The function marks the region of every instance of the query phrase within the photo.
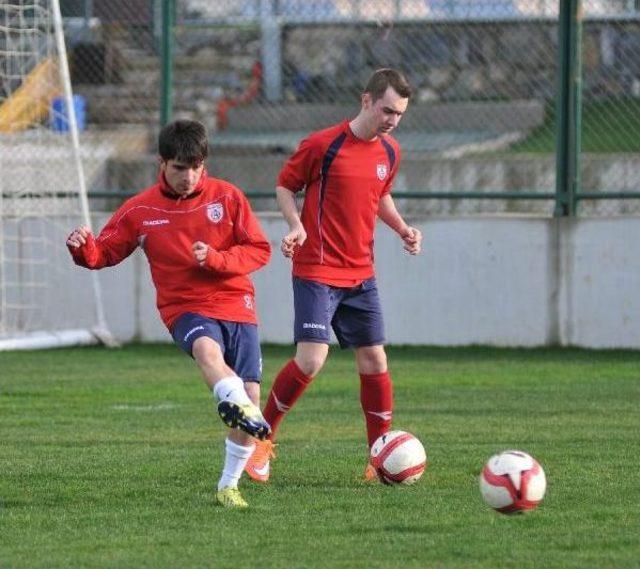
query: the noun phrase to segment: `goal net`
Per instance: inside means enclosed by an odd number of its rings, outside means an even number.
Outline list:
[[[112,341],[106,325],[99,282],[95,273],[75,267],[66,249],[66,238],[73,228],[81,224],[90,225],[86,187],[83,173],[75,103],[71,87],[58,0],[16,0],[0,3],[0,350],[38,348]]]

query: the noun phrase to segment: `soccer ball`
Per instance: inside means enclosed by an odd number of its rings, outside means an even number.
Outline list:
[[[536,508],[543,498],[546,490],[546,479],[544,471],[538,462],[531,456],[523,452],[515,450],[509,450],[493,456],[486,463],[480,476],[480,490],[486,503],[499,512],[507,514],[518,513]]]
[[[370,462],[375,469],[380,481],[385,484],[414,484],[422,475],[426,466],[426,454],[423,446],[419,440],[411,434],[403,431],[390,431],[377,439],[371,447],[370,456]]]

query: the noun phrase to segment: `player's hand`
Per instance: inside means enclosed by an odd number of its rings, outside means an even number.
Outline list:
[[[192,244],[192,250],[195,260],[199,263],[200,267],[204,265],[207,255],[209,251],[209,245],[201,241],[197,241]]]
[[[404,243],[404,248],[408,253],[412,255],[418,255],[421,251],[422,234],[419,230],[413,227],[408,227],[404,234],[401,236]]]
[[[284,256],[288,258],[292,258],[296,247],[302,246],[302,245],[306,240],[307,234],[303,226],[299,225],[291,230],[288,234],[284,236],[281,242],[281,250]]]
[[[79,248],[86,245],[87,241],[92,234],[90,228],[86,226],[80,226],[71,233],[67,239],[66,244],[71,247]]]

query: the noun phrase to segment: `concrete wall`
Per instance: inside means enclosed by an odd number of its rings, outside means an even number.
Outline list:
[[[423,133],[431,133],[441,131],[466,131],[487,130],[498,133],[511,132],[515,130],[529,131],[541,124],[545,118],[544,104],[537,100],[526,99],[522,100],[455,102],[444,103],[432,102],[428,104],[415,103],[410,106],[410,120],[402,122],[402,131],[419,131]],[[290,131],[295,124],[295,130],[309,132],[321,129],[357,115],[360,109],[359,99],[354,97],[354,102],[349,104],[325,103],[289,103],[267,104],[262,102],[231,108],[228,115],[230,132],[249,132],[247,133]]]
[[[397,238],[384,226],[379,227],[376,242],[378,274],[389,342],[401,344],[529,346],[557,344],[601,348],[626,347],[640,349],[640,249],[636,246],[640,235],[640,218],[558,220],[532,217],[490,217],[481,218],[416,219],[412,222],[424,232],[425,251],[419,258],[405,255]],[[102,271],[108,322],[113,332],[124,341],[136,338],[146,341],[170,340],[156,313],[155,296],[145,258],[137,252],[120,266]],[[291,343],[292,301],[288,262],[279,254],[278,245],[285,228],[279,216],[266,214],[260,218],[274,248],[273,260],[265,269],[255,274],[262,341],[278,343]],[[100,228],[107,218],[99,214],[94,225]]]

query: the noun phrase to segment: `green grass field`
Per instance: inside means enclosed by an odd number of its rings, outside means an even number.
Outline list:
[[[271,484],[261,487],[243,479],[242,490],[252,507],[245,511],[228,511],[214,505],[213,490],[221,466],[224,431],[194,364],[171,345],[131,346],[116,351],[94,348],[0,354],[0,568],[137,567],[267,568],[584,567],[637,567],[640,562],[640,352],[623,351],[396,348],[388,350],[396,387],[395,427],[415,433],[425,444],[430,464],[420,483],[410,487],[390,487],[360,482],[366,456],[357,380],[351,354],[334,351],[326,368],[282,426]],[[503,516],[488,509],[481,500],[476,479],[485,460],[493,453],[512,447],[530,452],[543,464],[548,478],[547,496],[538,510],[522,516]],[[291,354],[291,348],[265,348],[265,394],[274,374]]]
[[[623,99],[585,102],[582,106],[581,127],[581,152],[588,153],[607,153],[640,152],[640,137],[635,135],[640,129],[640,99]],[[556,114],[554,105],[547,108],[547,117],[542,125],[536,129],[524,140],[511,146],[507,152],[518,153],[522,152],[541,153],[551,153],[555,151],[556,143]]]

